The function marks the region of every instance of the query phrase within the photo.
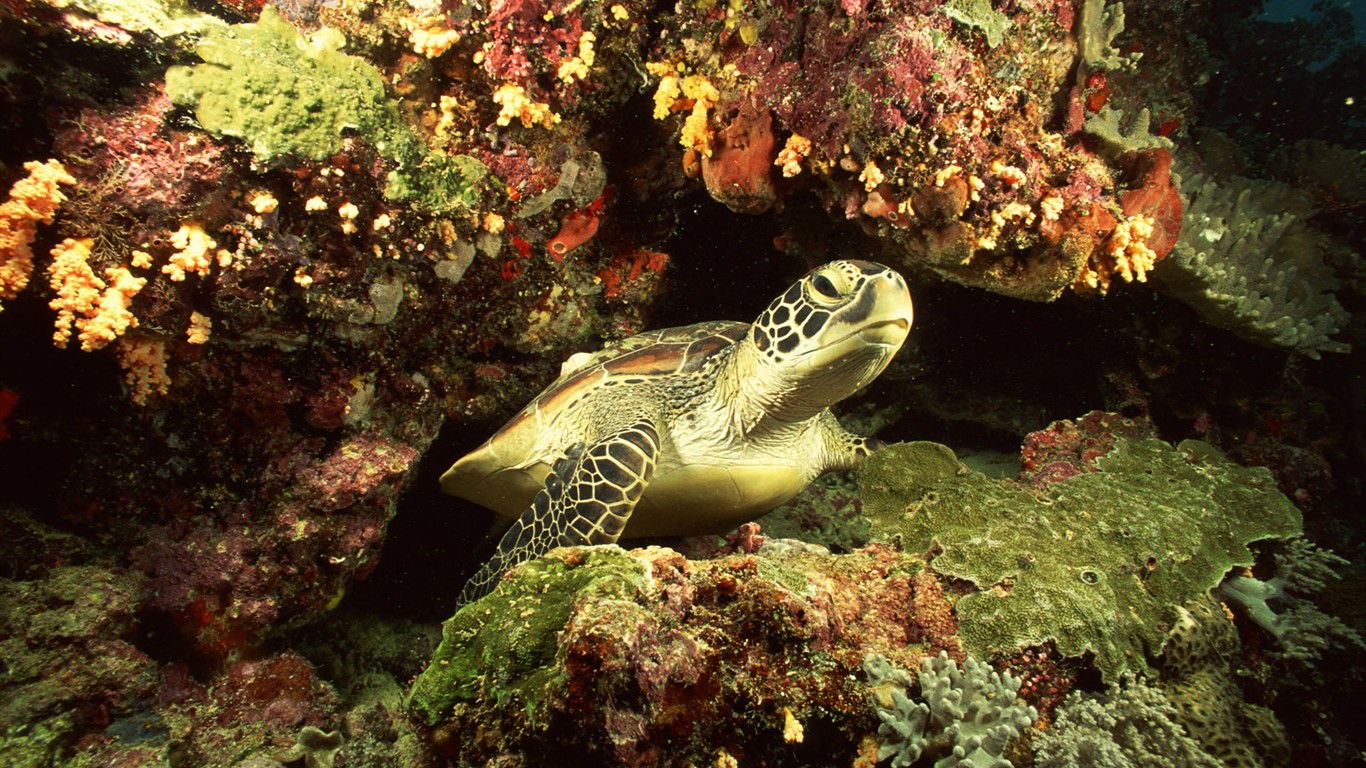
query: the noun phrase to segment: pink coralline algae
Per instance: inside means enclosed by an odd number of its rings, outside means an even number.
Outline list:
[[[290,461],[278,463],[262,482],[269,489],[286,476],[293,478],[266,515],[253,523],[246,506],[216,522],[209,519],[188,519],[170,524],[164,533],[132,553],[154,591],[147,605],[170,618],[185,638],[206,654],[221,659],[258,645],[262,631],[278,621],[320,614],[340,601],[350,579],[363,577],[374,567],[396,495],[417,455],[413,449],[368,435],[359,435],[319,459],[308,456],[304,445]]]
[[[102,217],[120,211],[127,221],[89,222],[107,228],[124,223],[138,228],[134,234],[148,237],[157,226],[173,229],[178,211],[200,203],[214,192],[227,168],[222,146],[202,140],[188,130],[166,127],[173,108],[162,88],[141,92],[133,103],[110,110],[86,108],[56,136],[58,150],[83,158],[84,162],[73,164],[73,171],[81,181],[81,194],[89,202],[78,201],[76,216]]]
[[[1150,423],[1125,417],[1119,414],[1093,411],[1075,420],[1058,420],[1042,430],[1030,433],[1024,440],[1021,450],[1024,477],[1041,486],[1083,473],[1096,471],[1095,461],[1112,450],[1118,437],[1138,440],[1154,437],[1157,431]]]

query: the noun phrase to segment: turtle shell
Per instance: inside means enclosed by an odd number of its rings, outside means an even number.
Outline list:
[[[746,337],[750,324],[740,322],[714,321],[644,333],[611,343],[599,351],[572,356],[562,367],[560,377],[481,446],[457,461],[441,478],[442,491],[470,500],[510,517],[520,515],[531,503],[556,459],[575,442],[591,442],[597,435],[586,433],[594,420],[575,413],[589,408],[601,414],[601,398],[618,397],[617,389],[601,385],[609,379],[621,377],[654,379],[666,383],[671,376],[688,381],[713,357]],[[624,426],[637,415],[623,412],[621,425],[597,425],[609,428]]]

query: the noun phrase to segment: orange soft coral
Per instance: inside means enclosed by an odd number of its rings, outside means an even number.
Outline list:
[[[166,394],[171,382],[166,370],[167,356],[165,342],[159,339],[130,337],[122,339],[116,349],[120,364],[124,368],[130,396],[134,403],[144,406],[153,394]]]
[[[11,188],[9,200],[0,205],[0,299],[11,299],[27,285],[33,266],[30,246],[36,234],[37,222],[51,223],[57,208],[66,198],[59,188],[59,184],[76,184],[75,180],[57,160],[50,160],[45,163],[30,161],[24,166],[30,175],[19,181]]]
[[[186,221],[169,239],[179,250],[170,256],[169,263],[163,266],[162,271],[174,282],[185,281],[188,272],[203,276],[208,275],[212,262],[210,258],[212,252],[217,246],[217,242],[206,233],[200,224]]]
[[[76,240],[68,238],[52,249],[53,261],[47,270],[55,297],[49,305],[59,313],[55,324],[54,343],[64,349],[74,331],[78,331],[83,351],[92,351],[103,347],[137,324],[137,319],[128,308],[132,299],[146,283],[146,279],[133,276],[127,269],[120,267],[106,268],[107,284],[96,275],[88,263],[92,245],[91,239]]]

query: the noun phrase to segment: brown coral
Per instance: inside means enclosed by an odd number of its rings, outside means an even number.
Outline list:
[[[771,115],[767,109],[759,108],[747,101],[742,103],[731,122],[717,134],[710,157],[704,155],[701,162],[702,177],[711,196],[736,212],[758,214],[768,211],[777,197],[771,174],[776,154],[776,140],[773,133]]]

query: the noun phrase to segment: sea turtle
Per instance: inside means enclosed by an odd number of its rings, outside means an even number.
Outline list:
[[[863,261],[834,261],[810,271],[769,304],[753,324],[719,321],[649,332],[615,342],[599,352],[574,355],[563,366],[560,377],[485,443],[453,464],[440,479],[443,491],[478,503],[514,520],[490,561],[467,583],[459,598],[462,605],[489,592],[502,570],[561,545],[616,543],[619,538],[721,532],[756,517],[794,496],[824,472],[853,468],[877,446],[875,440],[847,433],[828,409],[878,377],[905,340],[913,319],[911,296],[901,275],[883,265]]]

